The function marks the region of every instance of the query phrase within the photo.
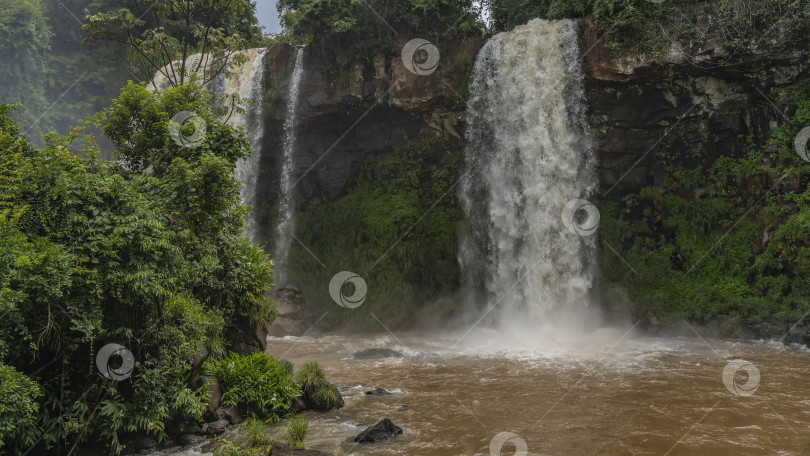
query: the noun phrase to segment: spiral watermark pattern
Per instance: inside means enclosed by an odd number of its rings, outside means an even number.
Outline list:
[[[438,66],[440,55],[438,48],[428,41],[420,38],[416,38],[409,41],[403,46],[401,55],[404,66],[410,71],[415,74],[423,76],[429,75],[435,72]]]
[[[514,456],[524,456],[528,455],[528,447],[524,439],[523,439],[516,434],[511,432],[500,432],[490,441],[489,450],[490,456],[501,456],[501,451],[506,443],[512,443],[515,447]]]
[[[797,134],[795,141],[795,148],[799,156],[805,161],[810,162],[810,152],[807,147],[808,143],[810,140],[810,127],[806,127]]]
[[[355,273],[348,271],[341,271],[333,276],[329,285],[329,292],[331,297],[336,303],[342,307],[352,309],[361,306],[365,301],[367,290],[367,285],[364,279]],[[354,293],[350,296],[343,295],[342,288],[346,283],[350,283],[354,285]]]
[[[728,362],[723,371],[722,376],[723,382],[727,389],[732,393],[739,396],[750,396],[756,393],[760,382],[760,373],[758,369],[753,363],[740,359],[736,359]],[[745,384],[739,385],[735,380],[735,376],[740,370],[744,371],[748,376],[747,380]]]
[[[199,116],[194,113],[187,111],[181,111],[174,115],[169,121],[168,128],[170,136],[175,143],[182,147],[191,148],[199,146],[203,142],[207,127],[206,122]],[[193,132],[187,136],[183,134],[181,128],[190,123],[194,128]]]
[[[96,358],[96,364],[100,372],[106,377],[113,380],[120,381],[127,379],[132,375],[135,363],[134,354],[122,345],[110,343],[103,346],[98,352]],[[119,355],[122,359],[122,365],[116,368],[109,366],[110,358],[114,355]]]
[[[581,199],[575,199],[568,202],[564,207],[562,213],[562,219],[565,226],[572,233],[582,236],[592,236],[596,231],[600,222],[600,213],[597,207],[588,201]]]

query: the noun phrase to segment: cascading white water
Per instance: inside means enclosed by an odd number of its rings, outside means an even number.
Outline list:
[[[245,105],[243,113],[233,110],[227,124],[244,126],[247,130],[251,148],[251,155],[238,161],[236,167],[236,175],[242,184],[240,193],[242,204],[254,207],[254,212],[249,213],[245,219],[245,235],[256,242],[256,228],[255,211],[256,189],[264,127],[264,123],[261,112],[264,89],[264,57],[267,52],[266,48],[243,51],[246,55],[247,61],[240,66],[238,70],[227,77],[224,93],[215,93],[215,97],[234,93],[238,94],[240,98],[254,100],[253,104]]]
[[[293,200],[292,189],[296,143],[296,132],[301,83],[303,75],[303,65],[304,47],[298,47],[295,62],[289,85],[287,106],[284,127],[284,138],[282,152],[278,217],[275,232],[273,255],[276,265],[275,271],[276,285],[285,286],[287,279],[286,264],[291,245],[292,235]]]
[[[591,267],[595,244],[593,237],[578,236],[567,230],[562,218],[564,208],[570,200],[587,197],[596,187],[593,171],[594,158],[586,126],[583,78],[580,66],[575,22],[534,20],[510,32],[497,35],[482,48],[475,63],[472,93],[467,110],[467,147],[465,153],[467,172],[462,182],[462,203],[470,226],[461,241],[460,254],[465,289],[471,290],[468,300],[498,309],[493,313],[501,323],[524,322],[533,325],[548,318],[550,311],[587,303],[593,281]]]
[[[240,99],[254,101],[242,106],[244,113],[230,108],[223,118],[229,125],[246,127],[251,148],[251,156],[238,161],[236,165],[236,176],[241,181],[240,195],[242,204],[254,207],[264,125],[261,114],[262,101],[264,92],[264,57],[267,52],[266,48],[240,51],[231,57],[244,56],[246,60],[236,68],[229,68],[229,74],[220,74],[207,84],[207,88],[215,98],[225,97],[226,103],[230,107],[232,94],[238,95]],[[173,62],[174,73],[168,65],[156,74],[148,87],[163,90],[172,85],[166,74],[180,74],[180,62]],[[256,242],[256,224],[254,215],[251,213],[246,216],[244,234]],[[193,54],[186,60],[188,68],[195,68],[202,54]],[[210,66],[212,62],[205,61],[203,67]]]

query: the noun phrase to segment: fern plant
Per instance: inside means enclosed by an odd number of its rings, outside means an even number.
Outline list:
[[[209,364],[209,371],[218,379],[223,390],[222,403],[228,405],[233,405],[244,407],[248,415],[255,418],[273,421],[277,420],[290,410],[293,399],[301,394],[301,389],[288,377],[285,365],[276,361],[274,357],[261,353],[256,353],[249,355],[241,355],[232,353],[227,357]]]

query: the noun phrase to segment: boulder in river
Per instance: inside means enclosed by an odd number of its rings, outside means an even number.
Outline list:
[[[380,442],[390,440],[403,433],[402,428],[398,427],[389,418],[385,418],[374,425],[367,428],[356,437],[353,441],[362,444]]]
[[[401,358],[404,356],[402,354],[393,350],[387,349],[377,348],[369,349],[353,353],[352,358],[362,360],[372,360],[388,358]]]
[[[214,414],[218,420],[226,419],[231,425],[241,423],[243,420],[243,415],[237,407],[233,405],[228,406],[221,406],[217,408]]]
[[[228,421],[225,419],[221,419],[213,422],[205,423],[202,427],[203,434],[214,435],[222,434],[229,425]]]
[[[390,392],[382,388],[376,388],[376,389],[369,391],[365,392],[365,395],[372,396],[384,396],[393,395]]]

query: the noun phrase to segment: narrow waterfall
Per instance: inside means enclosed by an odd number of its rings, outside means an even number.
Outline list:
[[[461,186],[462,203],[469,225],[462,238],[459,252],[467,298],[478,306],[490,305],[494,317],[499,323],[522,322],[531,325],[544,321],[552,312],[587,303],[593,280],[592,268],[595,245],[595,237],[581,236],[567,230],[562,215],[569,201],[587,198],[596,187],[593,154],[587,130],[582,72],[580,66],[576,24],[572,21],[545,21],[537,19],[508,33],[498,34],[482,48],[475,64],[472,94],[467,107],[467,147],[465,151],[466,173]],[[575,225],[588,224],[577,211]]]
[[[205,85],[215,99],[225,97],[226,103],[230,107],[230,96],[237,94],[240,99],[253,101],[243,106],[244,113],[230,108],[223,118],[229,125],[246,127],[252,152],[250,156],[236,163],[236,176],[241,181],[240,196],[243,205],[255,206],[256,188],[264,127],[261,111],[264,92],[264,57],[267,52],[266,47],[237,52],[239,56],[243,55],[247,58],[239,67],[229,69],[229,74],[220,74]],[[168,65],[153,76],[153,81],[146,86],[151,89],[164,90],[172,85],[165,75],[172,71]],[[256,230],[255,211],[246,215],[244,234],[256,243]],[[190,56],[186,60],[188,67],[195,68],[203,55],[195,54]],[[179,72],[181,61],[171,62],[175,72]],[[203,66],[207,67],[214,63],[206,60]]]
[[[242,184],[240,193],[242,204],[254,207],[253,211],[246,215],[244,232],[246,236],[256,242],[256,220],[255,215],[256,189],[264,127],[261,111],[264,92],[264,57],[267,52],[267,48],[244,50],[247,59],[237,70],[229,74],[227,78],[218,78],[212,84],[210,89],[215,96],[238,94],[239,98],[253,100],[252,104],[245,105],[243,114],[235,110],[226,115],[227,123],[231,125],[240,125],[246,127],[251,147],[251,156],[238,161],[236,167],[236,175]]]
[[[293,71],[291,75],[288,92],[288,97],[284,127],[284,136],[281,163],[279,205],[274,241],[273,256],[276,266],[275,271],[277,288],[284,287],[288,278],[286,267],[292,240],[293,194],[293,185],[294,161],[296,146],[296,132],[301,83],[303,74],[303,65],[304,47],[298,47]]]

